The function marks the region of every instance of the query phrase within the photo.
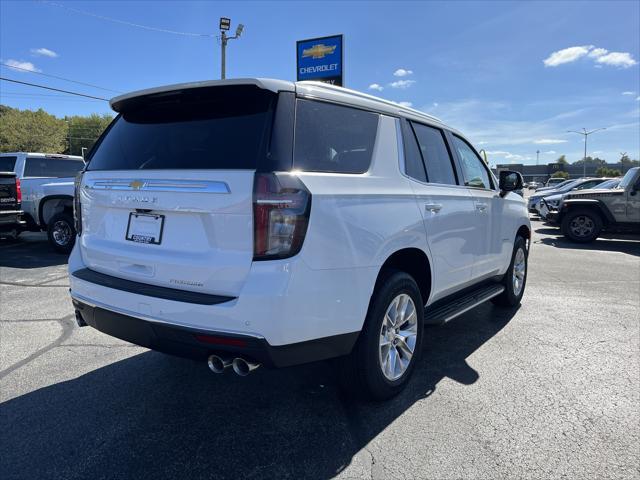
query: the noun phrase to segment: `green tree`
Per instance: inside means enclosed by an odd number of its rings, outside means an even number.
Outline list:
[[[559,178],[568,179],[569,177],[569,173],[564,171],[557,171],[551,175],[551,178]]]
[[[585,159],[581,159],[576,161],[572,163],[572,165],[579,166],[581,166],[586,162],[587,167],[596,167],[606,166],[606,160],[601,159],[597,157],[593,158],[589,156],[588,155]]]
[[[62,153],[65,148],[66,125],[64,121],[53,116],[40,109],[36,111],[14,109],[3,105],[0,111],[0,151],[4,152],[19,151],[57,153]]]
[[[616,177],[621,176],[621,171],[612,168],[606,167],[600,167],[596,170],[595,175],[599,177]]]
[[[621,153],[621,157],[618,163],[620,163],[622,172],[626,172],[629,169],[633,167],[640,166],[640,161],[638,160],[633,160],[628,156],[626,152],[622,152],[624,153]]]
[[[568,165],[568,160],[567,162],[566,157],[565,155],[561,155],[555,162],[564,165]]]
[[[68,126],[68,144],[65,153],[76,155],[82,155],[82,148],[90,149],[98,138],[110,123],[113,118],[107,114],[99,115],[94,113],[87,117],[81,116],[73,116],[64,118]]]

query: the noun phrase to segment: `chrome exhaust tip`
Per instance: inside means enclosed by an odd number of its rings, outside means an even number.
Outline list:
[[[232,363],[231,359],[223,357],[216,355],[210,355],[207,362],[209,369],[213,372],[217,374],[223,373]]]
[[[243,358],[238,357],[233,360],[232,364],[233,370],[236,374],[243,377],[248,375],[252,371],[260,367],[261,364],[243,359]]]

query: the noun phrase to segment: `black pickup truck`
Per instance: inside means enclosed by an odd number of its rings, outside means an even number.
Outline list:
[[[0,172],[0,236],[11,236],[15,237],[19,231],[21,231],[25,224],[21,207],[21,198],[20,181],[13,172]]]

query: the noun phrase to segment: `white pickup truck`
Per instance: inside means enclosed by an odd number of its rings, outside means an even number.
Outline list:
[[[20,181],[22,196],[22,206],[26,223],[24,230],[31,231],[47,231],[49,240],[53,247],[61,253],[69,253],[73,247],[76,235],[74,226],[73,213],[74,176],[85,167],[82,157],[56,154],[50,154],[17,152],[0,154],[0,171],[14,172]]]

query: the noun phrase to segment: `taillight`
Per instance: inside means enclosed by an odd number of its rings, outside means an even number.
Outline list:
[[[16,178],[15,181],[16,195],[17,203],[20,204],[22,200],[21,183],[19,178]]]
[[[83,172],[81,171],[76,175],[74,183],[74,198],[73,203],[74,219],[74,223],[77,235],[81,235],[82,231],[82,220],[81,205],[80,192]]]
[[[257,173],[254,182],[254,200],[253,204],[254,218],[254,260],[263,260],[287,258],[297,254],[301,249],[307,229],[311,205],[311,194],[300,179],[293,175],[284,173],[271,173],[265,174]]]

